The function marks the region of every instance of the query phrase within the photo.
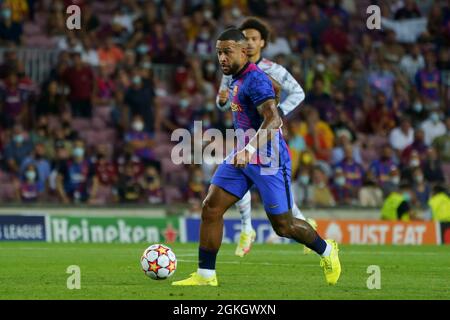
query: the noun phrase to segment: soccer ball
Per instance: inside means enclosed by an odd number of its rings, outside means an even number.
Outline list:
[[[140,261],[142,269],[146,275],[152,279],[157,280],[162,280],[168,278],[174,274],[177,266],[177,262],[176,257],[173,251],[168,247],[164,245],[160,244],[153,244],[146,249],[143,254]]]

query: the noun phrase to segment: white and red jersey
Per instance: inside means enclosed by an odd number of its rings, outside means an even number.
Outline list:
[[[261,58],[256,64],[260,69],[280,84],[281,88],[281,97],[282,99],[278,107],[283,111],[284,115],[286,115],[295,109],[304,100],[305,96],[304,91],[300,85],[288,71],[282,66],[274,62],[264,58]],[[232,79],[232,76],[223,75],[220,86],[220,90],[228,89]],[[220,107],[218,96],[216,102],[217,107],[223,111],[230,109],[230,100],[224,105]]]

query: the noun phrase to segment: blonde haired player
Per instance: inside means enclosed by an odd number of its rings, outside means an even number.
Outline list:
[[[247,40],[247,53],[250,62],[254,63],[263,71],[267,74],[272,81],[275,90],[277,94],[278,106],[282,111],[285,116],[295,109],[304,100],[305,96],[304,92],[300,85],[284,67],[276,63],[262,57],[261,52],[264,49],[269,38],[269,29],[264,22],[257,18],[253,17],[248,17],[239,28],[243,33]],[[236,255],[242,257],[249,252],[256,237],[256,233],[252,226],[251,217],[251,195],[249,190],[240,201],[235,204],[241,216],[241,231],[239,243],[235,251]],[[228,98],[228,89],[232,79],[232,76],[223,75],[219,92],[216,99],[216,105],[220,110],[225,111],[230,109],[230,102]],[[315,229],[317,225],[313,219],[306,219],[294,201],[292,209],[292,213],[295,218],[305,220]],[[303,251],[306,254],[312,251],[305,246]],[[287,96],[280,102],[281,92]]]

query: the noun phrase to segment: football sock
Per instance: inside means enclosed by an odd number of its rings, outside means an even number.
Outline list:
[[[294,201],[292,208],[292,213],[295,218],[303,220],[306,220],[305,216],[302,213],[298,207],[295,203]]]
[[[217,251],[213,251],[207,250],[201,247],[199,247],[199,257],[198,274],[206,278],[208,278],[215,274],[215,267],[216,261]]]
[[[215,275],[216,273],[216,271],[214,270],[204,269],[198,268],[197,270],[197,274],[204,278],[208,279]]]
[[[321,256],[324,257],[328,257],[330,255],[332,247],[329,243],[325,241],[327,245],[326,249],[325,250]]]
[[[330,254],[331,250],[331,246],[317,234],[316,238],[312,243],[307,245],[307,247],[311,249],[317,253],[322,256],[326,256]],[[329,246],[329,250],[328,248]]]
[[[244,232],[251,232],[253,228],[252,229],[251,216],[251,197],[250,192],[247,192],[242,199],[237,202],[236,205],[237,209],[238,209],[241,216],[241,220],[242,230]]]

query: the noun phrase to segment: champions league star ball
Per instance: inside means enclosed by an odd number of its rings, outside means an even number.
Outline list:
[[[141,265],[142,269],[146,275],[152,279],[157,280],[162,280],[168,278],[174,274],[177,266],[177,262],[176,257],[173,251],[168,247],[164,245],[160,244],[155,244],[148,247],[144,252],[141,258]]]

